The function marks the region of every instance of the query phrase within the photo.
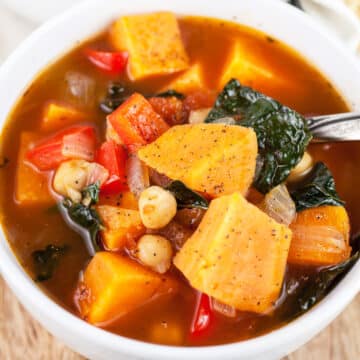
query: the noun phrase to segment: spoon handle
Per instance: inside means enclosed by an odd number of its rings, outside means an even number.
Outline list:
[[[360,141],[360,113],[351,112],[349,113],[338,114],[318,116],[307,118],[308,126],[312,133],[314,137],[314,141],[321,142],[330,142],[353,141]]]

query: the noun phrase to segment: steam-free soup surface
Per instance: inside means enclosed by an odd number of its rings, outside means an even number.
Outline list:
[[[82,272],[91,258],[87,245],[81,236],[68,226],[55,204],[39,205],[35,204],[23,205],[14,201],[15,181],[20,134],[26,131],[34,132],[44,137],[47,133],[39,129],[44,106],[49,100],[70,103],[87,114],[86,122],[96,125],[100,138],[104,139],[106,114],[99,109],[99,102],[104,98],[108,84],[113,81],[122,82],[129,91],[137,91],[146,95],[158,94],[175,75],[155,76],[150,79],[132,82],[126,75],[116,76],[100,71],[84,56],[84,50],[90,47],[105,50],[112,50],[108,30],[91,40],[79,46],[61,58],[39,75],[20,99],[10,117],[2,136],[2,157],[9,160],[0,170],[0,185],[1,218],[11,245],[20,262],[31,277],[35,277],[32,252],[51,244],[69,247],[59,263],[51,279],[39,284],[53,299],[73,313],[78,313],[74,300],[74,292]],[[217,86],[234,41],[240,41],[244,46],[243,57],[251,62],[257,59],[260,68],[264,64],[282,81],[276,81],[255,75],[247,84],[305,115],[346,112],[348,108],[343,99],[321,73],[299,55],[280,42],[262,33],[237,25],[217,20],[193,17],[179,18],[181,33],[191,63],[199,63],[203,66],[206,85],[209,91],[219,92]],[[105,326],[109,331],[129,337],[156,343],[179,345],[210,345],[227,343],[250,338],[270,331],[288,321],[292,317],[287,315],[291,309],[285,300],[287,295],[283,294],[275,311],[269,315],[257,315],[249,313],[240,313],[234,318],[227,318],[221,315],[215,315],[214,326],[209,332],[195,339],[188,336],[196,302],[196,291],[190,287],[178,270],[173,268],[169,271],[181,282],[181,290],[175,295],[155,300],[122,317],[115,323]],[[314,158],[324,161],[333,172],[339,193],[344,200],[352,222],[352,232],[358,232],[360,193],[357,185],[360,181],[358,169],[360,165],[360,146],[356,143],[331,145],[312,145],[310,151]],[[85,74],[95,87],[77,101],[69,89],[69,78],[77,73]],[[302,274],[314,274],[318,269],[290,266],[287,271],[286,281],[300,281]]]

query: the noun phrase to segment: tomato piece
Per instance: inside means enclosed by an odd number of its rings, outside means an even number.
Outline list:
[[[81,159],[89,161],[92,161],[94,157],[96,144],[96,136],[95,129],[90,126],[75,126],[62,131],[36,145],[34,148],[29,150],[26,154],[26,159],[36,167],[37,169],[42,171],[55,169],[62,162],[69,159]]]
[[[183,106],[183,101],[175,97],[153,97],[149,98],[149,102],[153,107],[156,112],[161,115],[166,122],[171,125],[176,125],[183,124],[187,120],[186,116],[187,114]]]
[[[200,293],[199,295],[197,304],[193,320],[190,331],[190,336],[196,336],[200,335],[210,328],[213,321],[213,313],[210,302],[210,297],[204,293]]]
[[[125,70],[128,59],[128,52],[111,52],[99,51],[91,49],[86,49],[85,54],[91,63],[92,63],[99,68],[106,71],[113,73],[117,73],[117,74],[121,73]]]
[[[96,157],[96,161],[103,166],[109,171],[109,179],[103,184],[101,188],[101,192],[105,195],[110,195],[118,193],[122,191],[127,190],[126,171],[126,165],[127,155],[126,151],[123,146],[117,144],[113,141],[110,140],[103,143],[100,148],[98,152]]]
[[[169,127],[167,123],[163,119],[153,108],[149,102],[144,97],[138,93],[134,93],[121,105],[112,113],[106,118],[119,136],[127,148],[132,152],[136,152],[141,147],[156,140],[160,135],[166,131]]]

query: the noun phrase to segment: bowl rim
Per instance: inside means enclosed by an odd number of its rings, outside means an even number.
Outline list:
[[[318,304],[305,314],[278,329],[251,339],[228,344],[197,347],[178,347],[154,344],[128,338],[108,332],[87,323],[69,312],[55,302],[39,288],[21,267],[11,249],[1,224],[0,239],[0,272],[13,291],[19,296],[19,294],[26,295],[26,298],[18,298],[30,312],[42,313],[63,329],[69,328],[80,336],[105,348],[135,356],[143,353],[152,358],[167,359],[170,352],[173,359],[191,358],[195,356],[199,359],[218,359],[220,355],[227,359],[233,358],[234,354],[246,353],[249,357],[261,354],[266,354],[267,350],[302,337],[308,330],[309,324],[316,319],[322,319],[323,326],[328,324],[352,299],[360,291],[360,285],[358,279],[360,275],[360,262],[358,262],[333,290]],[[80,3],[62,14],[44,24],[19,46],[17,50],[5,61],[0,70],[0,84],[8,77],[7,73],[12,72],[23,56],[29,53],[33,44],[46,38],[48,34],[55,30],[62,24],[88,10],[89,7],[96,7],[100,0],[89,0]],[[328,36],[321,27],[300,11],[284,3],[274,2],[270,5],[275,9],[301,19],[313,31],[318,33],[332,48],[348,57],[349,63],[360,78],[360,67],[355,60],[340,43]],[[254,3],[264,5],[267,1],[257,0],[250,0]],[[1,131],[6,123],[5,119],[0,125]],[[40,320],[46,328],[50,328],[44,322]],[[223,2],[231,2],[231,0],[223,0]],[[17,98],[22,94],[18,91]],[[325,316],[332,313],[331,317]],[[358,287],[354,286],[358,282]]]

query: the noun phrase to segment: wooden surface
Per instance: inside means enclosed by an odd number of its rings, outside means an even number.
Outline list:
[[[29,315],[22,307],[0,277],[0,360],[46,360],[50,359],[73,360],[79,360],[84,359],[70,350],[53,337],[33,319]],[[294,353],[288,356],[285,360],[353,360],[360,359],[360,294],[347,309],[325,330],[310,342]],[[3,17],[1,23],[5,26],[11,16],[12,24],[16,24],[16,35],[19,39],[12,38],[11,41],[1,43],[4,54],[8,53],[27,32],[35,26],[26,23],[13,14],[6,13],[4,8],[0,15]],[[360,14],[360,0],[344,0],[356,11]]]

